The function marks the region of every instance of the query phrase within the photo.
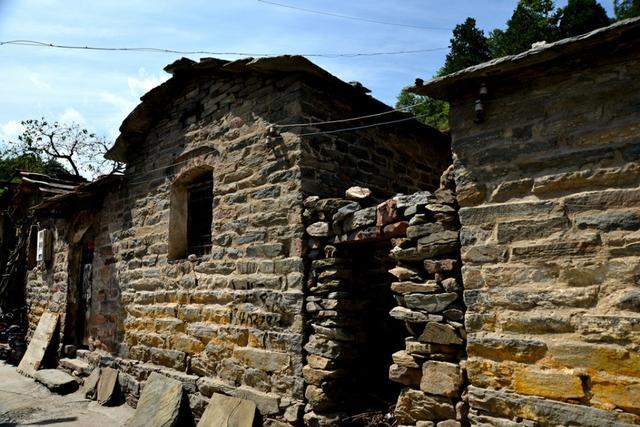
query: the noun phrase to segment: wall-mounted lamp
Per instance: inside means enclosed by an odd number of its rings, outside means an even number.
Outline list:
[[[488,89],[485,83],[482,83],[479,90],[479,97],[475,103],[475,117],[474,123],[482,123],[485,119],[485,113],[483,101],[485,100],[488,94]]]

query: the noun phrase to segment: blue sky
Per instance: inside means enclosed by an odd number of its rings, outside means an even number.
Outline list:
[[[63,44],[160,47],[181,50],[200,50],[280,53],[304,53],[367,52],[424,49],[447,47],[451,31],[437,31],[380,25],[311,14],[264,4],[254,0],[148,0],[106,1],[0,0],[0,40],[29,39]],[[17,135],[20,120],[44,116],[52,120],[75,121],[93,131],[110,138],[115,138],[120,123],[136,104],[142,94],[168,77],[161,69],[181,55],[147,53],[74,51],[10,46],[0,46],[0,141]],[[379,20],[399,22],[413,25],[452,28],[469,16],[476,17],[479,26],[487,31],[503,26],[515,7],[516,0],[277,0],[282,3]],[[314,62],[346,81],[358,80],[372,90],[375,97],[391,105],[402,87],[412,83],[416,77],[429,78],[442,64],[447,50],[408,55],[349,58],[311,58]],[[603,4],[612,15],[612,0],[605,0]]]

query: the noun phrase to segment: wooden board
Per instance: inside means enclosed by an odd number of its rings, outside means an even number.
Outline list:
[[[36,371],[40,369],[47,349],[50,344],[57,327],[59,317],[59,313],[45,312],[41,317],[36,329],[25,353],[17,369],[18,372],[29,377],[34,377]]]

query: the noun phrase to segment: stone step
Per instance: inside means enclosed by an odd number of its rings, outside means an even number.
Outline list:
[[[75,375],[80,376],[87,376],[91,373],[92,369],[90,365],[87,361],[80,359],[76,359],[64,358],[59,361],[59,367],[69,371]]]
[[[48,388],[52,392],[60,394],[67,394],[73,392],[78,388],[78,384],[74,378],[66,372],[56,369],[44,369],[35,372],[35,380]]]

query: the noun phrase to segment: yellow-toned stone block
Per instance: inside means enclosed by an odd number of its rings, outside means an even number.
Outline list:
[[[184,334],[177,334],[169,336],[169,347],[174,350],[182,351],[186,353],[194,354],[203,351],[205,347],[203,343],[199,340],[188,335]]]
[[[591,390],[592,396],[592,405],[610,410],[614,408],[618,408],[636,414],[640,415],[640,380],[633,378],[620,376],[605,375],[597,375],[592,378],[592,385]]]
[[[474,386],[488,388],[495,388],[497,389],[510,386],[514,370],[518,368],[519,364],[506,361],[498,362],[487,359],[472,357],[467,360],[467,373],[469,380]]]
[[[518,393],[561,400],[575,399],[579,399],[585,396],[585,395],[580,377],[571,371],[547,370],[532,367],[521,370],[515,371],[513,381],[513,389]]]
[[[622,347],[616,345],[600,344],[593,344],[578,342],[569,342],[564,341],[555,343],[548,343],[550,357],[549,359],[552,364],[559,366],[571,368],[583,368],[593,371],[603,371],[609,374],[636,377],[640,377],[640,355],[636,352],[631,352]]]

